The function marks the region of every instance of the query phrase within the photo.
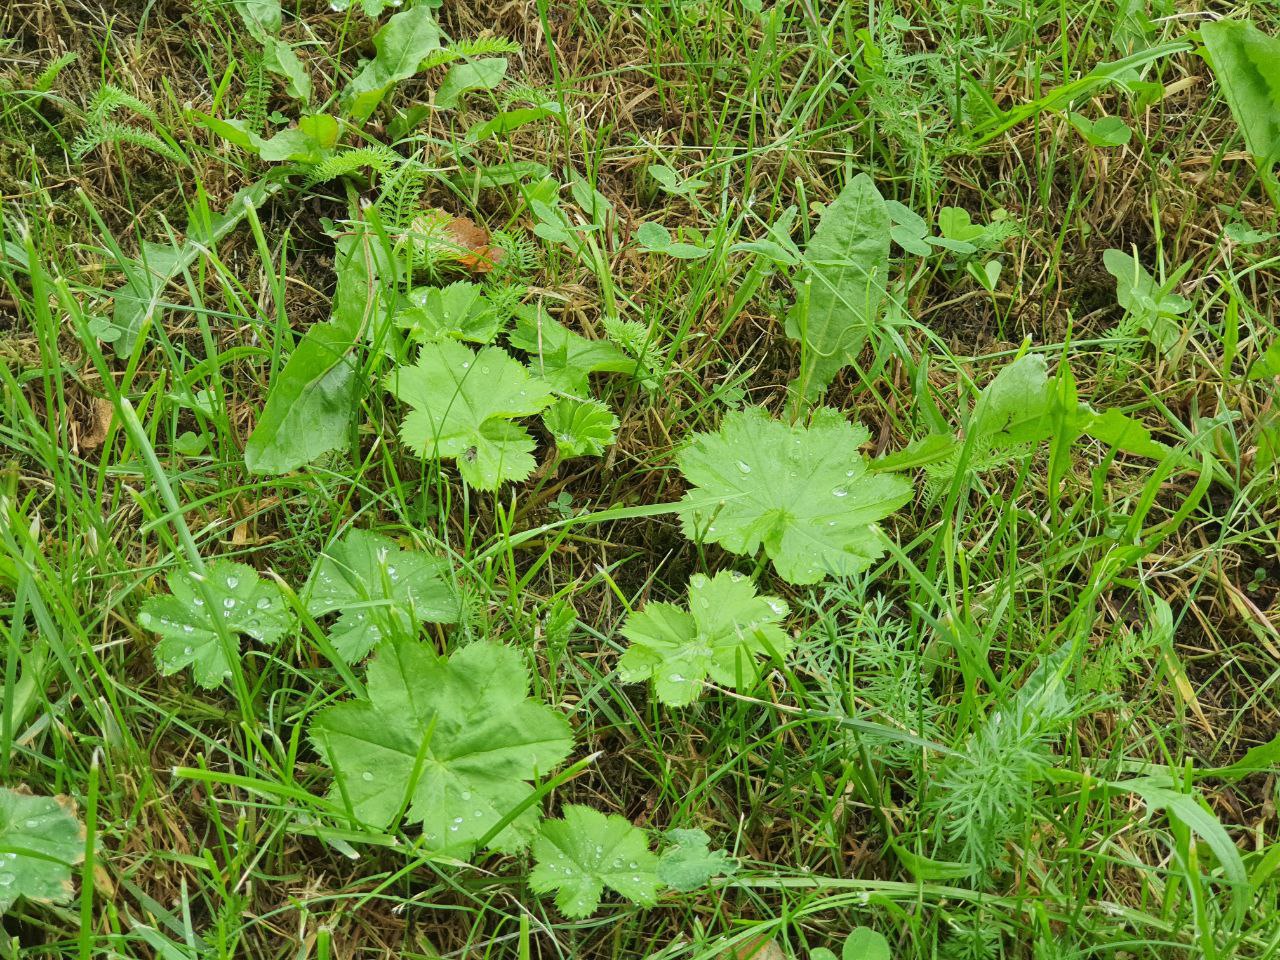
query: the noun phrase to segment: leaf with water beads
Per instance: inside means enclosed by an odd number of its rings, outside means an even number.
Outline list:
[[[777,624],[788,612],[787,604],[777,597],[757,595],[753,582],[737,574],[723,571],[710,578],[695,574],[689,583],[689,612],[669,603],[653,602],[629,617],[622,631],[631,643],[618,665],[624,682],[632,682],[652,678],[658,699],[671,706],[684,706],[696,699],[707,676],[724,686],[737,688],[740,680],[753,681],[758,673],[756,656],[772,654],[783,656],[791,646],[789,636]]]
[[[162,673],[170,675],[190,665],[196,683],[207,688],[215,687],[231,673],[231,665],[218,631],[219,620],[229,636],[244,634],[264,643],[276,643],[290,630],[294,622],[278,585],[263,578],[250,566],[226,560],[216,560],[207,565],[204,575],[185,570],[173,571],[167,579],[171,594],[148,599],[139,614],[140,625],[161,635],[154,652]]]
[[[539,894],[557,890],[556,905],[569,918],[585,917],[598,908],[605,887],[642,906],[654,905],[661,884],[658,878],[658,859],[650,850],[646,833],[619,815],[607,815],[586,806],[568,804],[563,811],[564,819],[544,821],[532,850],[538,863],[529,878],[531,888]]]
[[[42,903],[65,902],[72,894],[71,867],[83,861],[85,846],[84,830],[74,814],[70,800],[36,795],[0,787],[0,916],[20,897]]]
[[[532,780],[549,772],[569,754],[573,738],[565,717],[529,696],[531,677],[519,651],[487,641],[473,642],[444,659],[423,643],[393,640],[382,644],[367,670],[367,698],[336,705],[319,712],[309,731],[313,742],[335,774],[330,800],[366,824],[380,829],[391,825],[407,804],[409,820],[423,824],[423,840],[428,851],[465,857],[496,825],[530,797]],[[539,810],[530,805],[487,842],[492,849],[508,852],[524,847],[536,828]]]
[[[884,536],[877,523],[907,502],[913,493],[910,483],[901,477],[871,474],[859,447],[870,437],[864,426],[850,424],[837,410],[819,408],[808,426],[772,420],[763,410],[752,408],[727,414],[718,432],[697,435],[678,457],[679,467],[692,487],[682,502],[680,517],[686,536],[716,543],[734,554],[753,556],[762,548],[781,577],[795,584],[812,584],[829,575],[844,576],[864,569],[884,553]]]
[[[389,634],[412,636],[420,622],[457,622],[460,604],[451,584],[445,578],[448,568],[447,561],[422,552],[401,550],[389,537],[353,528],[341,539],[330,545],[319,557],[306,590],[306,607],[313,616],[342,611],[329,636],[337,653],[349,664],[363,658]]]

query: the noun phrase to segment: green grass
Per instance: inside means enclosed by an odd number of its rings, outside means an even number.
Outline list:
[[[1209,67],[1186,44],[1146,68],[1166,96],[1144,107],[1113,85],[1082,89],[1071,110],[1122,117],[1134,132],[1125,148],[1090,148],[1051,91],[1135,51],[1188,39],[1201,14],[1160,4],[1126,17],[1113,4],[791,3],[542,2],[524,7],[446,3],[437,14],[449,38],[508,37],[521,45],[499,87],[405,121],[442,81],[440,66],[400,84],[347,145],[385,143],[422,165],[404,196],[366,208],[384,254],[408,211],[438,207],[513,238],[505,269],[570,330],[635,347],[640,374],[593,374],[592,391],[620,420],[617,441],[600,459],[559,460],[535,417],[535,474],[490,493],[461,484],[455,464],[416,457],[398,438],[404,410],[377,379],[415,352],[396,329],[354,351],[359,399],[338,449],[283,477],[250,474],[243,448],[288,357],[335,298],[334,231],[377,200],[388,179],[366,169],[307,187],[305,170],[159,288],[163,311],[127,357],[98,339],[129,258],[189,232],[250,182],[279,170],[209,133],[191,111],[261,123],[299,114],[231,4],[126,5],[110,25],[70,4],[11,3],[0,18],[0,318],[0,674],[0,786],[71,797],[89,830],[72,900],[15,904],[3,918],[0,957],[59,958],[805,958],[863,924],[881,932],[897,958],[1261,958],[1280,955],[1278,763],[1227,769],[1280,730],[1280,485],[1275,376],[1250,376],[1279,335],[1275,236],[1250,245],[1223,239],[1232,222],[1273,235],[1277,219]],[[367,829],[324,800],[332,778],[306,734],[319,711],[364,692],[366,666],[342,664],[301,599],[316,556],[351,526],[448,558],[464,611],[458,625],[425,624],[415,638],[446,654],[487,638],[523,652],[537,697],[565,715],[577,735],[569,761],[536,782],[545,816],[580,802],[651,830],[701,828],[740,862],[737,872],[644,909],[608,894],[600,913],[572,920],[529,889],[530,854],[478,853],[469,864],[432,855],[414,823]],[[1022,352],[1072,373],[1079,400],[1127,413],[1186,456],[1159,461],[1051,438],[986,469],[937,480],[914,470],[915,498],[886,522],[889,550],[863,574],[800,588],[782,581],[767,562],[688,539],[667,507],[686,492],[675,454],[743,404],[788,418],[802,353],[782,328],[794,291],[785,270],[740,248],[796,208],[787,236],[803,249],[824,205],[858,172],[931,224],[946,205],[1007,226],[975,260],[1003,265],[990,291],[952,253],[894,257],[892,310],[823,400],[871,430],[868,457],[897,452],[925,433],[961,434],[979,390]],[[616,673],[627,615],[653,601],[686,602],[690,575],[728,569],[787,599],[794,650],[733,690],[711,684],[692,707],[672,709]],[[220,557],[244,561],[283,586],[299,627],[276,646],[244,642],[228,682],[211,691],[160,673],[138,611],[177,572]],[[331,111],[382,18],[286,2],[283,32],[315,80],[314,106]],[[537,161],[564,185],[581,178],[613,206],[579,242],[535,237],[532,182],[482,186],[477,168]],[[1101,254],[1125,249],[1192,303],[1166,351],[1123,313]],[[711,252],[690,260],[643,252],[633,231],[648,221],[699,235]],[[466,131],[500,112],[546,99],[561,112],[476,144]],[[94,120],[108,83],[147,107],[110,114],[132,133]],[[645,171],[655,163],[707,184],[689,195],[665,193]],[[1273,4],[1246,11],[1268,33],[1280,33]],[[437,261],[413,285],[466,276]],[[1246,880],[1233,884],[1220,840],[1234,847]],[[592,219],[564,189],[561,208],[579,225]],[[67,43],[79,57],[47,75]]]

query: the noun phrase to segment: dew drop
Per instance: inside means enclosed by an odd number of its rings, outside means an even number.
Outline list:
[[[362,773],[362,780],[366,782],[372,782],[374,779],[374,774],[370,771],[366,771]]]
[[[269,598],[263,597],[258,600],[256,605],[258,609],[265,610],[269,608],[271,604]]]
[[[194,632],[194,628],[188,624],[183,624],[183,632],[187,634],[191,634]]]
[[[189,645],[184,647],[183,652],[184,656],[191,656],[193,653],[193,647]]]
[[[743,474],[749,474],[752,468],[746,462],[742,461],[738,461],[737,466],[738,470]]]
[[[227,578],[226,583],[227,588],[233,590],[237,588],[239,584],[238,578],[233,576]]]
[[[199,597],[195,597],[192,601],[194,606],[201,607],[204,605],[204,600]]]
[[[832,496],[838,498],[842,498],[848,495],[848,490],[843,487],[836,487],[832,492]]]
[[[0,886],[8,886],[13,883],[14,877],[9,874],[0,874]]]
[[[638,868],[638,864],[635,862],[630,862],[629,865],[629,869],[634,870]]]
[[[40,822],[39,819],[32,818],[25,821],[25,827],[28,829],[33,829],[39,826]]]
[[[234,608],[236,604],[235,598],[225,598],[223,602],[224,607],[229,610]]]

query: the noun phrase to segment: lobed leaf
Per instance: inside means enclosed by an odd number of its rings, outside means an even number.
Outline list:
[[[203,576],[188,570],[175,570],[166,578],[171,594],[152,597],[145,602],[139,614],[140,625],[161,635],[154,652],[162,673],[170,675],[190,665],[195,680],[202,687],[213,688],[231,674],[231,665],[219,634],[218,621],[230,635],[243,634],[267,644],[276,643],[291,630],[294,622],[279,588],[274,582],[263,580],[252,567],[220,558],[208,564]]]
[[[413,636],[420,622],[453,623],[459,618],[459,600],[447,579],[448,562],[421,552],[401,550],[390,538],[358,529],[350,529],[342,539],[330,545],[318,558],[305,593],[306,608],[314,616],[342,612],[329,637],[336,651],[348,664],[361,659],[389,636]]]
[[[728,412],[718,433],[695,434],[693,442],[677,457],[680,468],[692,488],[681,503],[680,518],[687,536],[717,543],[732,553],[753,556],[762,548],[781,577],[795,584],[812,584],[827,576],[845,576],[863,570],[884,553],[884,536],[876,523],[906,503],[913,493],[909,481],[890,474],[868,474],[868,464],[857,448],[870,437],[864,427],[852,425],[833,409],[818,409],[808,427],[771,420],[760,408]],[[707,500],[718,498],[719,506],[708,509]]]
[[[382,829],[392,825],[407,805],[409,821],[422,824],[426,848],[464,858],[504,818],[531,795],[533,779],[546,774],[567,756],[573,744],[569,725],[559,713],[529,697],[530,675],[519,652],[486,640],[461,648],[446,659],[416,641],[384,643],[368,667],[366,699],[340,704],[321,711],[311,725],[310,737],[335,776],[330,799],[371,827]],[[488,844],[493,849],[512,852],[526,845],[537,827],[538,809],[531,806],[514,818]]]
[[[498,347],[486,347],[477,354],[462,344],[447,341],[424,346],[415,365],[398,368],[385,378],[389,391],[412,408],[400,428],[403,441],[421,457],[457,460],[460,476],[477,489],[495,490],[502,482],[525,479],[534,469],[533,438],[510,418],[535,414],[552,402],[549,386],[529,375],[529,370]]]
[[[597,910],[605,887],[642,906],[653,906],[660,884],[657,872],[659,859],[651,852],[646,834],[621,816],[605,814],[582,805],[566,805],[562,820],[545,820],[532,849],[537,862],[529,878],[530,887],[539,894],[557,890],[556,905],[569,918],[585,917]]]

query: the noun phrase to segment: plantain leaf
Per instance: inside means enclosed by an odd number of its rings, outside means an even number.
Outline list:
[[[806,306],[802,300],[787,316],[786,335],[802,343],[802,371],[791,387],[805,400],[817,399],[841,368],[851,363],[880,316],[887,293],[886,278],[888,270],[891,222],[884,200],[869,175],[858,174],[823,213],[818,227],[804,250],[802,280],[810,285]]]

